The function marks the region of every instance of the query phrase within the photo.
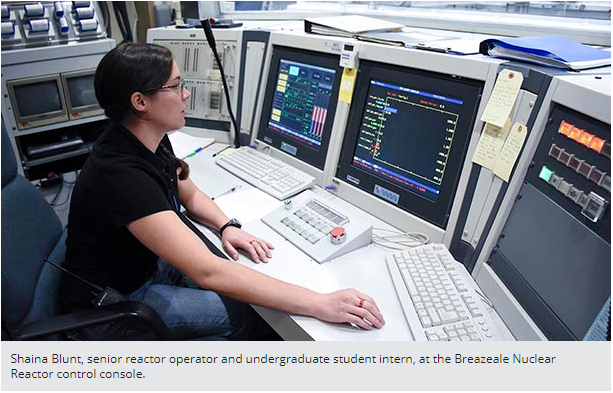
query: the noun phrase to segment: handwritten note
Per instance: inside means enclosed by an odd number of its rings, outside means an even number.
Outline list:
[[[476,149],[472,159],[473,162],[486,168],[493,170],[498,157],[504,145],[509,130],[511,126],[511,122],[508,118],[504,127],[499,127],[492,124],[486,123],[481,135]]]
[[[523,81],[523,75],[519,72],[515,72],[505,68],[498,76],[492,93],[481,118],[482,121],[495,125],[502,128],[510,114],[518,94]]]
[[[509,181],[510,175],[524,143],[527,133],[527,127],[519,123],[515,123],[512,128],[509,134],[496,163],[493,170],[494,174],[507,182]]]

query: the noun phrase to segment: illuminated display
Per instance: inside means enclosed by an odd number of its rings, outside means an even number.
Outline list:
[[[323,170],[325,165],[329,146],[331,141],[342,71],[338,61],[338,55],[281,46],[273,46],[257,135],[258,140],[293,157],[310,166]]]
[[[583,130],[577,127],[574,127],[574,125],[571,129],[569,135],[568,133],[568,138],[569,138],[578,142],[579,141],[579,137],[581,134]]]
[[[594,136],[591,141],[589,145],[589,148],[599,153],[600,153],[605,142],[604,140],[595,136]]]
[[[443,179],[459,116],[454,110],[464,104],[461,100],[407,87],[372,80],[368,92],[368,96],[353,160],[353,164],[380,177],[384,178],[400,186],[434,201],[437,199]],[[408,133],[408,126],[412,131]]]
[[[568,136],[572,127],[573,127],[572,124],[569,123],[565,121],[562,121],[560,126],[558,130],[558,132],[564,135]]]
[[[577,127],[566,121],[562,121],[558,130],[558,133],[565,135],[570,139],[608,157],[610,157],[610,144],[606,142],[606,141],[587,131]]]
[[[392,205],[441,228],[446,227],[454,201],[472,133],[474,128],[484,82],[460,77],[453,74],[438,73],[363,60],[360,65],[342,148],[337,168],[336,177],[368,193],[382,203]]]
[[[553,173],[550,169],[545,166],[543,166],[539,174],[539,178],[540,178],[546,182],[549,182],[551,177]]]
[[[585,131],[583,131],[579,137],[578,142],[581,144],[587,146],[585,147],[589,147],[591,141],[593,137],[593,135]]]
[[[269,129],[274,130],[288,137],[313,148],[318,149],[322,142],[325,124],[328,119],[328,112],[335,74],[335,70],[300,63],[281,59],[277,78],[276,89],[272,103],[271,113],[268,124]]]

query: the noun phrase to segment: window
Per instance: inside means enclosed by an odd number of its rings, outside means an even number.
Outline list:
[[[611,3],[607,1],[488,1],[477,2],[457,1],[453,2],[431,1],[282,1],[219,1],[219,11],[223,17],[242,19],[301,19],[309,16],[331,14],[360,14],[392,20],[409,26],[490,34],[516,36],[553,34],[562,35],[583,43],[610,46],[611,38]]]

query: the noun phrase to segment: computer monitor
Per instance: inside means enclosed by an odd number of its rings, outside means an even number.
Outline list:
[[[338,56],[286,47],[274,46],[270,66],[257,138],[265,143],[315,167],[323,170],[325,164],[337,102],[341,73]]]
[[[7,86],[18,128],[25,129],[68,120],[64,99],[64,95],[61,85],[59,74],[58,74],[7,81]]]
[[[86,70],[67,73],[62,73],[62,82],[65,93],[67,106],[70,119],[77,119],[102,114],[103,110],[99,105],[95,95],[94,82],[95,69]]]
[[[336,175],[337,178],[440,228],[446,227],[478,109],[484,83],[450,74],[443,74],[363,60],[360,65],[359,73]]]

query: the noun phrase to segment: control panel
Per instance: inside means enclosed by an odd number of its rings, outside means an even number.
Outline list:
[[[585,74],[554,77],[536,119],[534,128],[525,149],[526,159],[519,162],[517,172],[524,175],[512,180],[492,226],[480,257],[484,264],[475,266],[477,281],[484,292],[497,306],[497,310],[517,339],[583,340],[599,317],[601,310],[610,298],[611,284],[610,234],[611,230],[610,193],[611,173],[610,76],[606,74],[596,75]]]
[[[220,68],[201,29],[177,29],[173,26],[151,29],[148,33],[148,41],[166,47],[171,51],[185,81],[186,87],[191,93],[186,110],[186,125],[191,126],[214,129],[229,129],[230,118],[225,97]],[[237,63],[238,43],[240,36],[240,31],[215,31],[216,44],[220,62],[225,74],[230,95],[233,96]]]
[[[582,114],[560,105],[555,105],[551,113],[548,126],[535,155],[534,166],[528,171],[527,180],[581,222],[603,237],[606,241],[610,241],[610,228],[611,160],[610,126],[594,119],[588,119]]]
[[[319,263],[325,262],[333,258],[338,257],[369,244],[372,238],[372,225],[358,218],[349,216],[339,207],[328,201],[323,201],[312,191],[306,190],[276,210],[263,217],[262,221]]]
[[[70,42],[105,38],[106,34],[98,7],[94,1],[74,1],[68,2],[57,1],[53,2],[38,2],[22,4],[18,3],[6,4],[1,5],[1,35],[2,49],[15,49],[40,46],[55,45]]]

